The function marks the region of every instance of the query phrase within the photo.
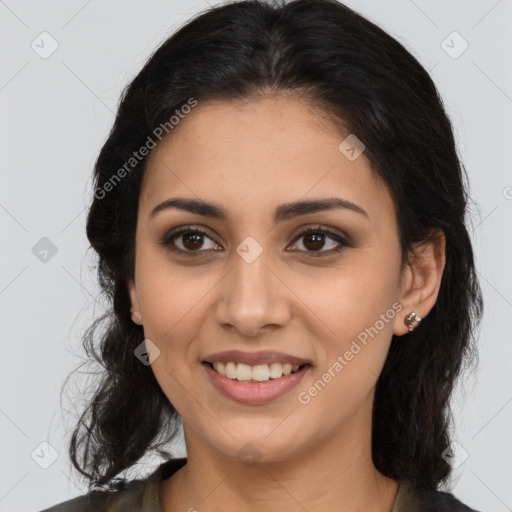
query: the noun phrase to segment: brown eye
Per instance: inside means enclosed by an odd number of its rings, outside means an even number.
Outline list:
[[[305,230],[300,233],[295,240],[303,239],[302,246],[305,248],[294,249],[291,251],[299,251],[309,253],[310,256],[326,256],[341,251],[346,247],[350,247],[350,245],[346,239],[337,233],[325,229],[321,227],[313,227]],[[327,250],[322,250],[327,246]]]
[[[351,245],[344,237],[337,233],[321,227],[311,227],[299,233],[295,240],[295,244],[299,245],[299,248],[291,249],[292,252],[297,251],[313,257],[328,256],[341,251],[347,247],[351,247]],[[185,255],[196,256],[213,250],[218,251],[222,249],[208,234],[201,230],[189,227],[184,227],[177,230],[172,231],[163,237],[160,244],[170,251],[177,253],[181,253]],[[296,244],[301,239],[303,239],[302,244]]]
[[[323,234],[316,233],[307,234],[304,238],[303,245],[309,250],[314,250],[314,251],[322,249],[325,243],[326,236]]]
[[[184,233],[186,234],[181,235],[182,243],[185,248],[189,250],[194,250],[199,249],[204,245],[203,237],[204,236],[197,232]]]
[[[187,228],[184,228],[170,233],[163,238],[160,243],[170,250],[175,252],[194,253],[204,252],[212,249],[216,250],[217,244],[204,232],[200,230]],[[205,239],[211,240],[210,248],[206,242],[205,244]]]

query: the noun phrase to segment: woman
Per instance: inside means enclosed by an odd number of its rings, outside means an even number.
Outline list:
[[[106,370],[93,398],[74,431],[70,445],[71,461],[90,483],[90,493],[46,510],[164,511],[280,510],[396,512],[473,510],[438,487],[451,477],[449,399],[457,378],[475,353],[471,335],[482,315],[482,300],[465,220],[467,193],[464,170],[457,156],[451,125],[430,76],[401,44],[366,19],[335,0],[297,0],[281,5],[260,1],[243,1],[210,9],[184,26],[158,49],[124,93],[114,126],[95,164],[95,196],[88,216],[87,235],[99,258],[99,282],[113,304],[98,354],[93,347],[94,324],[85,341]],[[115,478],[153,449],[168,458],[147,478],[126,481]],[[177,459],[161,448],[174,438],[182,421],[188,458]]]

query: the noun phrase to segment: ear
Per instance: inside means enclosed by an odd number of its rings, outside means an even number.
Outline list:
[[[142,325],[142,320],[139,303],[136,291],[135,283],[133,279],[130,279],[128,283],[128,290],[130,298],[132,318],[133,322],[138,325]]]
[[[408,254],[408,258],[402,273],[399,302],[403,307],[399,314],[395,316],[394,334],[400,336],[410,332],[404,321],[405,317],[414,311],[423,320],[433,307],[437,299],[445,265],[445,252],[446,238],[444,232],[438,228],[424,241],[414,245],[413,250]]]

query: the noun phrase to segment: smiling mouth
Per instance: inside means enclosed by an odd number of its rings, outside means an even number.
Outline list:
[[[298,372],[307,367],[311,367],[311,364],[293,365],[289,363],[282,364],[278,363],[263,364],[251,366],[246,364],[229,361],[225,363],[221,362],[212,363],[204,360],[202,364],[207,365],[217,373],[227,378],[232,380],[250,383],[258,383],[280,379],[287,376]]]

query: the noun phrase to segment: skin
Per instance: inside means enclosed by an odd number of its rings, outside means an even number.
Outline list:
[[[399,483],[378,472],[371,459],[371,414],[376,381],[384,364],[393,333],[399,337],[409,332],[403,318],[414,310],[423,319],[435,304],[445,263],[445,241],[442,231],[436,241],[419,247],[402,269],[394,204],[385,185],[373,171],[364,153],[352,162],[337,149],[343,137],[321,112],[315,111],[296,96],[280,94],[239,102],[201,101],[150,155],[141,191],[136,236],[135,278],[128,285],[135,322],[144,326],[144,335],[161,350],[151,367],[160,386],[183,419],[188,464],[160,485],[163,512],[185,511],[193,507],[202,511],[266,511],[272,509],[295,511],[391,511]],[[313,366],[297,387],[275,401],[254,405],[235,402],[219,394],[210,383],[201,362],[211,353],[235,348],[247,351],[273,349],[312,360]],[[390,310],[396,313],[306,406],[298,402],[297,394],[311,387],[349,348],[358,335]],[[339,197],[356,203],[368,213],[367,217],[346,209],[317,212],[274,224],[272,217],[275,207],[295,200]],[[176,209],[164,210],[150,219],[151,208],[174,196],[215,202],[228,211],[228,221],[214,219]],[[196,258],[171,252],[158,242],[174,228],[193,225],[206,232]],[[318,225],[345,235],[353,244],[330,256],[314,257],[340,245],[329,237],[316,247],[298,234],[299,229]],[[248,264],[235,250],[248,235],[264,249],[259,258]],[[236,453],[250,441],[261,457],[256,465],[245,465]],[[192,252],[195,248],[181,235],[173,246]],[[401,305],[397,313],[391,305]]]

